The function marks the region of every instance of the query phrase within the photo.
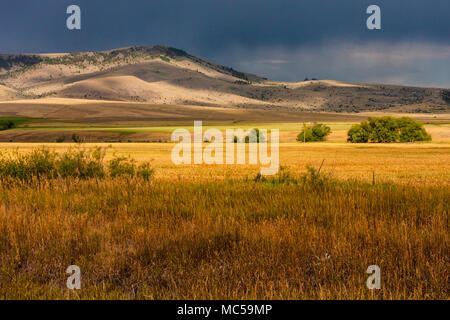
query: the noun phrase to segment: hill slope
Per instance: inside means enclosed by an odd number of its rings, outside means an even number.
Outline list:
[[[293,83],[274,82],[254,75],[237,71],[189,54],[182,50],[161,46],[151,47],[130,47],[100,52],[36,55],[0,55],[0,101],[29,98],[54,97],[167,104],[207,106],[267,108],[274,107],[297,108],[317,111],[352,112],[384,110],[392,112],[450,112],[450,94],[448,90],[440,89],[385,85],[363,84],[350,84],[334,81],[312,81]]]
[[[21,95],[15,90],[2,85],[0,85],[0,101],[4,101],[13,100],[21,98]]]

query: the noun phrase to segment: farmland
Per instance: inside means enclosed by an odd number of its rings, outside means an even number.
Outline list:
[[[418,144],[350,144],[337,142],[304,144],[284,141],[280,145],[280,173],[256,183],[252,181],[259,171],[259,166],[184,165],[176,167],[169,158],[173,143],[1,143],[2,153],[22,154],[44,147],[61,153],[74,148],[90,149],[99,146],[106,149],[105,160],[118,156],[130,156],[138,162],[151,161],[155,174],[148,182],[136,178],[64,179],[1,183],[0,191],[0,298],[109,299],[417,299],[448,299],[449,239],[448,231],[450,164],[450,146],[446,141]],[[82,290],[70,291],[65,286],[67,265],[79,265],[82,271]],[[374,291],[366,289],[366,267],[379,264],[382,274],[382,289]]]
[[[205,107],[48,98],[33,100],[2,102],[2,120],[14,122],[14,127],[0,131],[0,159],[16,159],[41,149],[62,154],[101,148],[105,163],[117,158],[132,159],[137,164],[150,163],[153,174],[147,181],[136,176],[129,177],[105,175],[88,178],[65,177],[39,178],[33,180],[3,179],[0,183],[0,299],[448,299],[450,164],[450,119],[448,114],[390,114],[396,116],[410,116],[422,122],[434,140],[425,143],[353,144],[346,142],[348,128],[368,117],[386,114],[373,112],[347,114],[317,113],[299,110]],[[222,132],[228,129],[280,129],[280,169],[278,174],[254,182],[262,165],[175,165],[171,159],[172,148],[171,133],[180,127],[193,132],[193,120],[203,119],[203,132],[214,127]],[[332,131],[326,142],[302,143],[295,141],[303,123],[325,123]],[[82,275],[82,290],[67,290],[65,269],[70,265],[79,265]],[[370,264],[381,267],[382,289],[373,291],[366,288],[367,268]]]

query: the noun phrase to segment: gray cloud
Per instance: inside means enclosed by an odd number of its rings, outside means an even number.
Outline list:
[[[352,82],[363,82],[399,84],[405,84],[438,87],[450,87],[450,45],[418,42],[410,42],[390,43],[380,42],[364,44],[349,42],[336,42],[314,46],[299,47],[294,49],[281,47],[263,47],[255,48],[236,47],[218,56],[216,60],[235,61],[236,68],[244,69],[250,72],[271,77],[275,80],[298,81],[304,78],[335,79]]]
[[[316,73],[316,77],[332,77],[343,80],[380,82],[385,79],[402,80],[418,84],[435,82],[448,85],[448,79],[441,70],[448,71],[449,58],[433,55],[422,47],[424,56],[402,56],[401,51],[411,42],[415,50],[421,46],[437,46],[436,50],[446,49],[450,42],[450,25],[448,15],[450,11],[450,0],[341,0],[225,0],[119,0],[115,1],[93,0],[3,0],[0,12],[0,52],[57,52],[101,50],[133,45],[145,45],[164,44],[180,48],[195,54],[247,71],[260,70],[268,77],[286,80],[298,80],[310,73]],[[69,4],[79,4],[82,10],[82,31],[68,31],[65,26],[66,9]],[[370,31],[365,27],[366,7],[375,3],[382,8],[382,31]],[[375,54],[362,48],[374,48],[375,44],[389,50]],[[261,54],[265,50],[271,54]],[[432,81],[432,72],[436,73]]]

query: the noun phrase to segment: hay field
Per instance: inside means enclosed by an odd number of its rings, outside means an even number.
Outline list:
[[[305,144],[294,142],[280,143],[280,166],[294,174],[301,174],[305,172],[307,166],[319,167],[324,160],[323,171],[340,180],[356,179],[367,182],[372,182],[374,171],[376,179],[382,182],[391,182],[405,184],[448,185],[450,181],[450,144],[442,142],[438,143],[388,144],[353,144],[338,142]],[[0,149],[4,153],[24,153],[44,147],[61,153],[71,149],[89,149],[100,147],[106,149],[106,160],[111,159],[114,155],[130,157],[139,162],[150,161],[155,169],[156,177],[167,180],[203,181],[212,182],[232,178],[237,179],[254,178],[260,170],[261,165],[174,165],[171,160],[171,151],[176,143],[84,143],[80,144],[70,143],[0,143]]]
[[[11,182],[0,184],[0,298],[5,299],[342,299],[449,299],[449,218],[450,144],[444,143],[375,145],[354,145],[339,143],[320,143],[314,144],[280,143],[280,174],[255,184],[253,180],[260,166],[219,166],[197,165],[176,167],[170,160],[171,143],[71,144],[0,144],[1,151],[25,153],[42,146],[62,152],[72,148],[107,147],[106,159],[118,155],[130,155],[138,161],[151,160],[156,175],[148,182],[137,179],[115,178],[85,180],[69,179],[45,180],[25,183]],[[74,291],[66,289],[66,268],[73,263],[81,267],[83,289]],[[381,267],[382,289],[373,291],[366,288],[366,268],[374,263]],[[317,168],[324,161],[319,177],[305,171],[307,164]],[[375,185],[372,180],[375,171]]]

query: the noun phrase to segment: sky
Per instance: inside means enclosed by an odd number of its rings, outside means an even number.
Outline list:
[[[134,45],[147,46],[159,44],[175,47],[224,65],[279,81],[301,81],[306,78],[331,79],[352,82],[385,83],[450,88],[450,0],[444,0],[196,0],[1,0],[0,17],[0,53],[42,53],[104,50]],[[369,5],[378,5],[381,10],[381,30],[367,30],[366,21],[369,16],[365,11]],[[78,5],[81,9],[81,30],[68,30],[66,26],[68,5]]]

